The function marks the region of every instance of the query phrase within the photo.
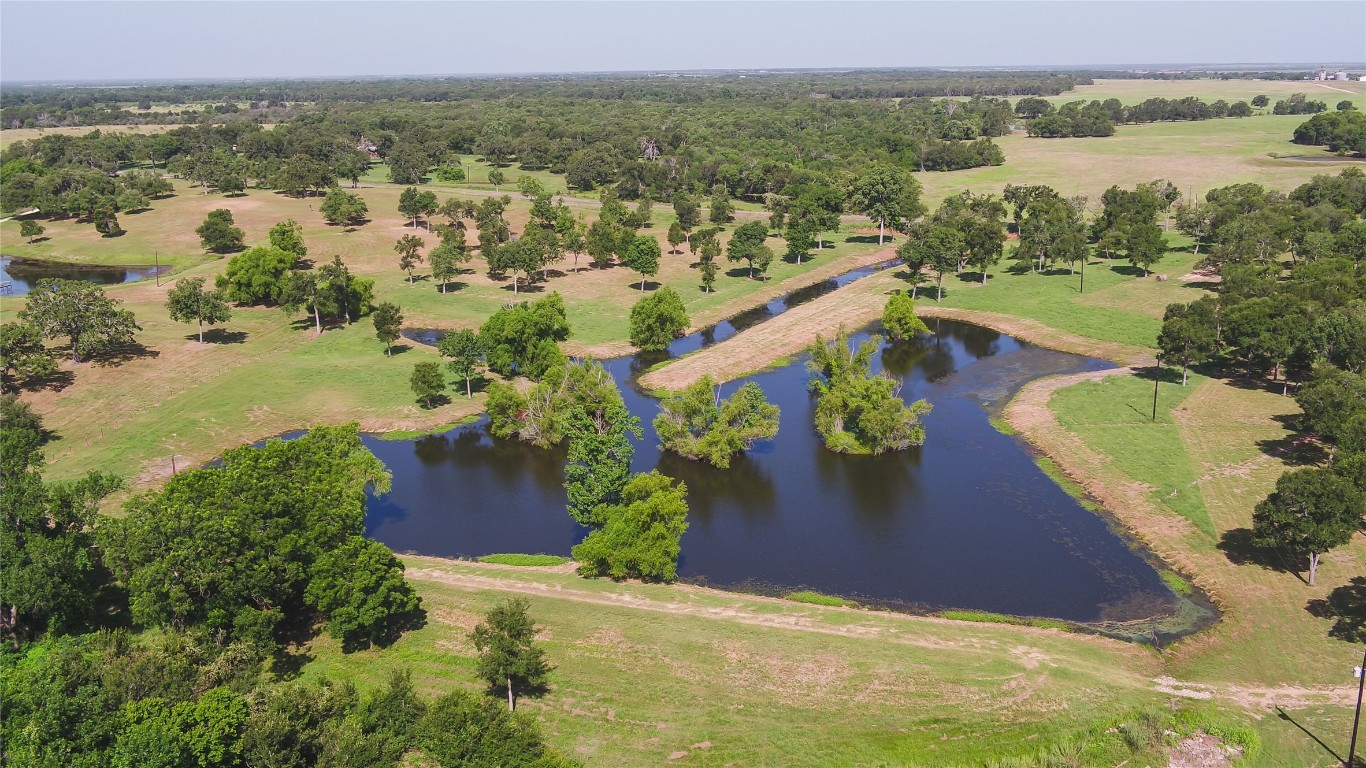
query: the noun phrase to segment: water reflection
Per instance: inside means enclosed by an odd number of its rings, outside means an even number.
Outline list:
[[[806,587],[890,605],[976,608],[1007,613],[1055,616],[1083,621],[1171,608],[1175,600],[1146,561],[1041,473],[1021,443],[992,429],[986,409],[1032,378],[1098,367],[1101,363],[1034,347],[987,329],[943,320],[935,338],[882,349],[873,366],[901,379],[903,399],[928,398],[935,408],[926,418],[927,444],[920,449],[881,456],[841,456],[825,451],[811,424],[813,405],[803,361],[753,377],[782,411],[780,434],[723,471],[659,452],[651,425],[658,403],[629,385],[622,388],[627,407],[642,420],[644,432],[633,466],[637,472],[657,468],[688,483],[691,526],[684,538],[680,575],[722,586],[763,584],[783,588]],[[586,533],[564,513],[563,452],[490,438],[483,423],[413,442],[366,441],[394,472],[393,492],[371,509],[369,533],[399,550],[449,556],[511,551],[565,553]],[[605,361],[606,368],[622,383],[657,362],[657,355]],[[702,333],[671,345],[673,356],[710,342]],[[732,334],[744,319],[717,326],[713,340]],[[722,388],[727,396],[743,382],[733,382]],[[783,311],[778,300],[764,311]]]
[[[46,279],[80,280],[101,285],[112,285],[154,278],[159,271],[164,272],[168,267],[142,266],[92,267],[76,266],[56,262],[0,257],[0,284],[8,284],[6,295],[19,296],[26,295],[39,280]]]

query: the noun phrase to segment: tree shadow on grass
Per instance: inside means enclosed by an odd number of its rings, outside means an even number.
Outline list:
[[[75,377],[73,372],[65,370],[56,370],[49,374],[25,378],[20,382],[8,381],[5,392],[11,392],[17,390],[31,390],[44,389],[59,392],[74,383]]]
[[[388,350],[390,356],[396,356],[407,352],[411,350],[412,346],[407,344],[397,343],[390,346]]]
[[[412,611],[402,614],[391,616],[382,625],[375,627],[368,633],[355,633],[343,638],[342,646],[344,654],[369,649],[373,647],[386,648],[394,644],[405,632],[423,628],[427,621],[427,612],[419,606]]]
[[[438,407],[451,403],[451,398],[447,395],[443,393],[434,396],[429,399],[418,399],[417,402],[420,407],[425,410],[432,410]]]
[[[1143,269],[1129,264],[1113,264],[1108,268],[1114,273],[1130,277],[1143,277],[1145,274]]]
[[[138,359],[155,358],[160,357],[160,352],[137,342],[133,342],[115,347],[92,361],[96,365],[103,367],[110,367],[115,366]]]
[[[203,335],[204,342],[211,344],[244,344],[249,335],[246,331],[212,328],[205,331]],[[198,340],[198,334],[191,334],[184,337],[188,340]]]
[[[519,280],[516,286],[515,293],[519,296],[523,294],[536,293],[544,292],[545,288],[542,284],[530,283]],[[505,285],[500,286],[500,289],[508,293],[514,293],[514,285],[510,279]]]
[[[1354,576],[1348,583],[1333,589],[1325,599],[1318,598],[1309,600],[1305,609],[1316,618],[1335,620],[1329,631],[1329,636],[1351,643],[1366,643],[1366,576]]]
[[[1297,568],[1290,563],[1283,553],[1275,549],[1258,546],[1253,541],[1253,531],[1247,527],[1227,530],[1221,536],[1217,547],[1228,560],[1236,565],[1255,565],[1267,570],[1292,574],[1302,582],[1307,583]]]
[[[1257,446],[1264,454],[1278,459],[1293,467],[1303,467],[1322,466],[1328,459],[1328,453],[1320,443],[1310,437],[1302,435],[1290,435],[1282,438],[1258,440]]]
[[[463,281],[445,281],[447,282],[436,283],[434,287],[438,293],[445,294],[456,293],[470,285]]]
[[[879,237],[875,234],[869,235],[851,235],[845,238],[845,243],[873,244],[877,244]],[[890,232],[883,237],[883,245],[893,243],[895,238]]]
[[[641,289],[641,282],[637,280],[630,283],[626,286],[630,289],[641,295],[658,290],[662,284],[652,280],[647,280],[644,282],[645,288],[643,292]]]

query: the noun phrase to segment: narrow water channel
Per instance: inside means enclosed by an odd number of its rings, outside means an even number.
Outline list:
[[[688,483],[691,526],[682,541],[680,578],[719,587],[773,593],[810,589],[887,607],[921,610],[956,608],[1056,618],[1115,627],[1131,624],[1136,638],[1161,642],[1215,619],[1209,605],[1179,598],[1162,582],[1152,561],[1106,520],[1084,508],[1041,472],[1024,442],[996,431],[988,419],[1024,384],[1038,377],[1107,367],[1108,363],[1037,347],[982,327],[950,321],[932,322],[936,334],[905,345],[885,345],[874,364],[900,380],[905,399],[927,398],[935,408],[925,419],[927,442],[918,449],[876,457],[836,455],[826,450],[812,427],[813,403],[803,361],[751,377],[782,410],[780,433],[722,471],[660,452],[650,423],[658,411],[657,402],[634,386],[634,377],[661,359],[716,343],[751,325],[868,273],[872,267],[806,289],[676,342],[665,354],[619,358],[603,363],[622,386],[626,404],[644,426],[633,469],[655,469]],[[393,492],[369,503],[368,533],[398,551],[459,558],[506,552],[566,554],[587,533],[564,513],[563,452],[491,438],[483,421],[407,442],[367,438],[367,445],[393,470]],[[413,331],[409,338],[432,343],[437,333]],[[724,386],[727,396],[746,380]]]

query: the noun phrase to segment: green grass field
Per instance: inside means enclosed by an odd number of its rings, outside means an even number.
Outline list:
[[[467,634],[481,612],[508,591],[527,593],[553,670],[551,693],[542,700],[524,700],[520,707],[540,721],[554,744],[594,766],[654,765],[684,751],[683,765],[978,765],[982,760],[1032,754],[1043,746],[1090,731],[1141,707],[1163,707],[1163,697],[1149,688],[1156,657],[1135,646],[1057,631],[904,617],[894,614],[822,607],[693,588],[614,583],[531,569],[490,570],[476,565],[408,558],[409,575],[421,589],[428,626],[405,636],[389,650],[341,654],[330,639],[315,640],[304,677],[346,677],[366,686],[382,682],[394,665],[411,668],[419,688],[436,693],[452,686],[477,688]]]
[[[691,588],[584,580],[535,555],[505,555],[488,565],[405,558],[428,613],[428,624],[388,649],[347,654],[325,637],[304,650],[303,678],[346,677],[368,687],[405,666],[425,692],[476,686],[466,634],[482,611],[507,593],[528,594],[555,672],[546,698],[524,702],[557,746],[596,765],[775,765],[978,765],[1001,758],[1036,756],[1072,739],[1115,739],[1115,724],[1136,711],[1198,705],[1223,721],[1255,727],[1265,748],[1249,765],[1326,768],[1345,757],[1350,672],[1360,650],[1327,637],[1328,621],[1308,614],[1306,604],[1366,569],[1366,537],[1325,557],[1315,589],[1273,565],[1238,561],[1238,533],[1249,526],[1252,507],[1299,457],[1288,424],[1295,402],[1258,383],[1193,376],[1189,386],[1162,384],[1157,422],[1150,422],[1151,380],[1122,376],[1062,387],[1041,400],[1038,422],[1010,426],[1046,451],[1055,475],[1132,527],[1170,566],[1216,597],[1225,613],[1221,623],[1162,652],[1057,630],[1016,626],[987,615],[961,615],[967,622],[822,606],[824,595],[777,600]],[[387,358],[368,321],[315,336],[276,309],[240,309],[210,345],[193,342],[192,327],[170,323],[163,308],[167,286],[144,282],[109,289],[140,318],[142,353],[114,364],[67,365],[68,386],[25,394],[58,436],[48,449],[50,477],[66,479],[93,468],[116,472],[137,488],[236,445],[316,423],[359,422],[367,431],[415,434],[465,419],[481,409],[480,395],[425,410],[413,402],[407,383],[414,361],[434,359],[432,350],[411,343]],[[256,189],[234,199],[187,190],[121,220],[127,235],[100,239],[88,223],[52,222],[44,242],[23,244],[14,221],[0,225],[5,254],[97,264],[147,264],[154,253],[182,275],[213,276],[224,262],[201,251],[192,230],[213,207],[231,208],[253,244],[286,217],[302,222],[312,258],[340,255],[359,274],[376,280],[377,299],[399,302],[410,326],[458,327],[477,323],[512,297],[510,285],[471,271],[445,296],[427,281],[407,285],[391,246],[407,229],[395,210],[399,191],[377,167],[361,186],[374,220],[352,233],[322,223],[315,198],[295,199]],[[1310,154],[1286,141],[1300,117],[1257,118],[1120,127],[1113,138],[1052,140],[1005,137],[1006,166],[945,174],[919,174],[929,203],[960,189],[997,192],[1005,183],[1050,183],[1066,194],[1098,195],[1107,187],[1164,177],[1193,192],[1245,180],[1285,189],[1344,166],[1272,159],[1271,154]],[[1065,271],[1042,275],[994,270],[988,286],[948,276],[943,307],[1004,317],[1126,349],[1152,348],[1166,303],[1197,299],[1203,288],[1180,279],[1196,261],[1181,238],[1171,237],[1172,249],[1156,269],[1166,282],[1096,259],[1087,266],[1085,294]],[[657,282],[679,289],[697,326],[884,254],[845,228],[833,248],[803,266],[776,262],[767,283],[722,274],[715,294],[700,294],[686,255],[666,256]],[[638,277],[622,269],[571,271],[565,266],[529,298],[557,289],[569,302],[573,352],[619,353]],[[1297,90],[1334,102],[1298,83],[1107,81],[1058,98],[1142,99],[1150,95],[1243,99],[1264,91],[1275,100]],[[886,273],[838,292],[867,311],[886,299]],[[488,195],[487,167],[468,157],[474,183],[437,190],[439,195]],[[1154,754],[1128,757],[1105,746],[1088,765],[1160,765]],[[514,231],[528,216],[508,168]],[[662,238],[672,213],[659,204],[651,231]],[[5,298],[0,315],[7,322],[24,302]],[[591,220],[594,203],[570,199]]]
[[[1070,274],[1066,267],[1043,273],[1016,270],[1009,260],[990,271],[988,285],[980,285],[980,273],[970,272],[946,276],[943,306],[1000,313],[1037,320],[1053,328],[1100,340],[1145,347],[1154,347],[1166,303],[1195,300],[1201,293],[1178,280],[1157,281],[1156,274],[1168,274],[1175,279],[1189,271],[1196,258],[1181,247],[1182,237],[1170,237],[1173,248],[1154,268],[1153,276],[1146,277],[1125,262],[1108,263],[1103,259],[1090,259],[1085,273],[1085,293],[1081,293],[1081,274]],[[921,304],[934,305],[936,293],[933,284],[920,287]]]
[[[1049,404],[1062,425],[1114,459],[1134,479],[1147,485],[1154,500],[1190,521],[1196,528],[1214,540],[1215,532],[1197,486],[1195,469],[1182,441],[1173,413],[1203,380],[1197,376],[1185,387],[1169,383],[1158,385],[1157,420],[1152,420],[1152,412],[1139,404],[1152,405],[1153,381],[1126,375],[1077,385],[1058,391]]]

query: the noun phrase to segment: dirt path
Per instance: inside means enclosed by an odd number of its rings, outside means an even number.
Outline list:
[[[828,338],[841,327],[856,330],[880,318],[887,296],[894,290],[904,287],[904,282],[889,269],[858,280],[791,310],[698,353],[681,359],[642,377],[641,384],[653,389],[680,389],[708,375],[719,381],[731,380],[762,369],[783,358],[798,353],[814,341],[818,334]],[[1037,345],[1066,352],[1107,359],[1126,364],[1152,364],[1151,352],[1141,347],[1095,340],[1055,329],[1036,321],[998,313],[938,306],[928,302],[917,304],[917,314],[923,318],[942,318],[969,322],[991,328]]]
[[[537,571],[560,573],[573,569],[573,564],[543,569],[459,562],[459,569],[444,568],[452,562],[439,558],[403,555],[409,566],[404,576],[419,582],[432,582],[469,590],[493,590],[540,596],[580,603],[619,607],[679,616],[690,616],[749,625],[847,637],[874,639],[927,648],[980,648],[987,642],[1016,643],[1020,637],[1015,633],[1057,635],[1060,630],[1011,625],[1007,636],[989,637],[998,628],[932,617],[880,612],[868,613],[868,621],[837,625],[823,620],[819,616],[830,612],[856,612],[855,609],[801,605],[784,600],[753,595],[742,595],[685,584],[675,584],[662,588],[669,600],[658,600],[625,591],[604,591],[577,589],[559,584],[516,578],[516,572]],[[956,641],[913,633],[916,624],[981,628],[980,632],[964,631]],[[739,607],[740,602],[771,603],[792,611],[762,613]],[[1080,641],[1115,647],[1127,647],[1121,641],[1090,635],[1068,635]],[[691,601],[695,597],[719,597],[728,599],[729,605],[723,606]]]

